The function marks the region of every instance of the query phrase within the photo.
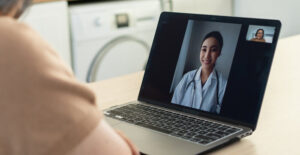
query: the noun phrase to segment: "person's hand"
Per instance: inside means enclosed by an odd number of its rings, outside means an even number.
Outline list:
[[[121,136],[128,145],[132,151],[132,155],[140,155],[139,151],[135,145],[120,131],[116,130],[116,133]]]

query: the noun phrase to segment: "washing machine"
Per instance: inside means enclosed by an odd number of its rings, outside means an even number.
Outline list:
[[[79,80],[87,82],[92,82],[106,79],[144,70],[146,65],[159,17],[161,10],[161,4],[159,0],[133,0],[129,1],[118,1],[76,5],[69,7],[72,39],[72,65],[76,76]]]

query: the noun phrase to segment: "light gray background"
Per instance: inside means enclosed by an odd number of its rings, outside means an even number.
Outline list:
[[[263,29],[264,31],[264,39],[265,39],[267,43],[272,43],[275,32],[275,27],[266,26],[254,25],[250,25],[248,29],[247,36],[247,40],[250,40],[255,37],[255,35],[258,29]]]
[[[216,22],[199,21],[189,20],[184,38],[179,57],[176,67],[172,83],[170,90],[170,93],[173,92],[179,82],[185,73],[200,67],[201,65],[200,60],[200,52],[202,41],[206,34],[212,31],[218,31],[222,34],[223,38],[223,47],[221,52],[221,56],[218,59],[216,65],[216,69],[223,74],[226,79],[228,79],[229,74],[238,39],[241,28],[241,24],[237,24]]]

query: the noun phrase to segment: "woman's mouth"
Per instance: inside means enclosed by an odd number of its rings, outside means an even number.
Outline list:
[[[203,60],[201,61],[205,64],[210,64],[212,62],[209,60]]]

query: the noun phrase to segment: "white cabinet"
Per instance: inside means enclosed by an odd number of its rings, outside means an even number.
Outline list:
[[[173,0],[173,11],[178,12],[199,13],[202,14],[225,15],[232,15],[232,0]]]
[[[66,1],[59,1],[55,2],[51,2],[39,3],[35,4],[27,10],[19,20],[23,21],[28,24],[34,29],[39,32],[44,39],[56,50],[67,64],[71,66],[70,38],[68,12],[68,6]]]

